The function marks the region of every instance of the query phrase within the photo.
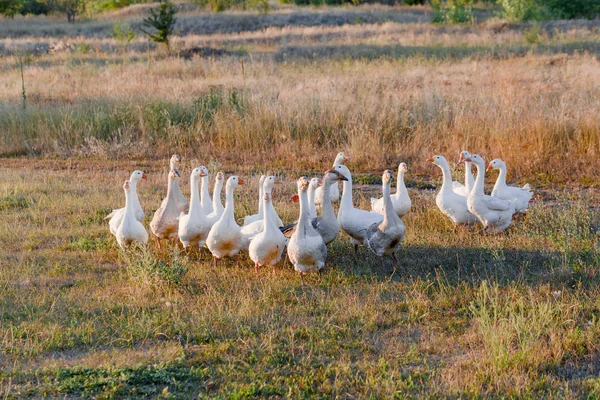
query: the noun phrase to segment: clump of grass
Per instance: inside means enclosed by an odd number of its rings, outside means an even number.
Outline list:
[[[24,196],[19,194],[12,194],[14,195],[7,196],[0,198],[0,211],[4,211],[12,209],[22,209],[30,207],[32,205],[32,201]]]
[[[155,253],[148,246],[139,246],[133,245],[128,251],[124,252],[125,265],[126,273],[134,280],[147,285],[176,287],[181,284],[188,269],[184,258],[174,250],[167,261],[157,257]]]

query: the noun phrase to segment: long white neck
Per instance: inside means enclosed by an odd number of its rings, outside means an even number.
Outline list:
[[[134,205],[139,204],[139,200],[137,192],[137,180],[135,179],[130,179],[130,196],[132,201]]]
[[[475,180],[474,189],[473,187],[473,192],[481,194],[484,194],[484,186],[485,172],[485,168],[482,166],[477,165],[479,164],[475,164],[477,171],[477,176]]]
[[[452,187],[452,179],[450,170],[449,166],[447,162],[437,166],[441,168],[443,176],[443,181],[441,189],[442,194],[443,193],[448,193],[453,192]]]
[[[331,218],[336,219],[335,214],[331,203],[330,194],[330,187],[335,183],[330,180],[324,177],[323,192],[323,198],[321,206],[321,218]],[[337,181],[334,182],[337,184]]]
[[[223,208],[221,201],[221,194],[223,185],[223,181],[222,179],[220,180],[216,180],[213,192],[213,199],[212,197],[213,208],[215,211]]]
[[[315,196],[316,188],[311,185],[309,185],[308,192],[308,202],[309,216],[311,219],[317,217],[317,215],[315,203]]]
[[[191,197],[189,209],[189,213],[196,213],[202,210],[200,200],[199,189],[198,185],[199,181],[198,176],[192,175],[190,179],[190,189]]]
[[[497,185],[499,185],[501,187],[506,187],[506,178],[507,172],[506,167],[505,165],[501,165],[499,169],[500,171],[497,180]]]
[[[343,181],[343,191],[341,200],[340,205],[340,211],[353,209],[352,194],[352,178],[350,174],[347,177],[348,181]]]
[[[300,216],[297,229],[300,238],[306,236],[306,231],[310,223],[309,218],[308,204],[307,191],[303,190],[299,190],[300,208]]]
[[[395,195],[394,195],[396,199],[400,199],[401,194],[407,191],[406,188],[405,184],[404,179],[405,172],[400,170],[398,171],[397,186],[397,187]]]
[[[127,190],[125,190],[126,205],[125,206],[125,216],[127,217],[132,216],[133,218],[135,210],[134,206],[133,197],[131,194],[132,188],[130,183],[130,188]]]
[[[234,187],[231,185],[227,185],[226,188],[226,199],[225,208],[223,213],[222,218],[226,217],[232,219],[233,221],[234,217]]]
[[[465,185],[469,193],[472,189],[474,184],[474,178],[472,172],[472,167],[471,162],[465,162]]]
[[[382,190],[383,194],[384,210],[383,220],[379,227],[383,230],[390,224],[393,223],[394,219],[393,217],[396,215],[391,198],[390,190],[391,180],[383,184]]]
[[[265,212],[263,216],[265,235],[271,233],[275,230],[277,229],[276,224],[274,220],[274,218],[271,212]],[[263,200],[264,205],[263,209],[269,209],[269,205],[267,200]]]
[[[204,204],[210,202],[209,185],[209,179],[208,175],[201,177],[201,203]]]

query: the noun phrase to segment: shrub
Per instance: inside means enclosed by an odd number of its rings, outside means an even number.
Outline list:
[[[175,12],[173,5],[170,1],[160,2],[158,10],[150,9],[150,15],[142,21],[142,25],[147,28],[152,28],[157,32],[153,33],[141,28],[141,31],[147,35],[151,40],[157,43],[164,43],[166,46],[168,51],[170,52],[170,37],[173,33],[176,20],[174,16]]]
[[[469,0],[454,0],[444,4],[439,1],[433,1],[431,5],[434,13],[432,20],[433,23],[464,24],[474,22],[474,15]]]

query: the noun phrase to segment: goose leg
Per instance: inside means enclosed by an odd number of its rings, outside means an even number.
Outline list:
[[[155,236],[155,241],[159,250],[161,249],[161,245],[160,238],[157,236]]]
[[[258,270],[259,266],[258,263],[255,263],[255,267],[254,265],[255,269],[255,273],[258,274]]]
[[[213,268],[216,269],[217,265],[217,261],[218,261],[217,257],[213,256]]]
[[[276,272],[276,268],[274,264],[272,266],[272,270],[275,275]]]
[[[305,286],[304,275],[305,274],[301,272],[300,274],[301,278],[302,285],[303,289]]]
[[[355,243],[354,246],[354,254],[356,257],[358,250],[358,246],[359,248],[358,244]]]

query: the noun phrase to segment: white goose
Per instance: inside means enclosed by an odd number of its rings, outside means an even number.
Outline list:
[[[234,191],[237,186],[244,184],[244,180],[235,175],[228,178],[226,185],[226,202],[224,211],[221,217],[212,227],[206,240],[206,244],[213,256],[214,260],[214,266],[216,267],[218,259],[235,256],[243,249],[248,248],[248,242],[242,234],[240,226],[236,222],[234,216]]]
[[[329,186],[336,185],[338,181],[343,181],[348,180],[340,172],[334,169],[327,170],[322,180],[324,183],[324,197],[321,209],[321,215],[311,220],[312,225],[323,238],[326,245],[332,242],[338,235],[340,227],[339,223],[333,209],[331,201],[329,199]],[[298,223],[297,221],[294,223],[280,229],[286,237],[291,237],[295,231]],[[298,196],[296,195],[291,198],[295,201],[299,200]]]
[[[510,225],[515,209],[515,205],[511,202],[490,196],[484,194],[485,162],[481,156],[475,154],[464,161],[470,161],[477,167],[477,175],[474,186],[466,201],[470,212],[476,215],[487,231],[491,233],[497,233],[504,230]]]
[[[442,170],[443,178],[442,186],[436,197],[436,203],[441,212],[447,216],[456,225],[471,225],[477,223],[477,217],[470,212],[467,206],[467,198],[458,194],[453,190],[451,173],[449,164],[445,157],[441,155],[437,155],[426,160],[435,164]]]
[[[470,193],[474,185],[474,178],[472,172],[471,163],[464,160],[470,158],[471,154],[465,150],[460,153],[459,163],[465,163],[465,183],[464,185],[456,181],[452,181],[452,188],[454,192],[462,196],[467,197]]]
[[[341,228],[350,236],[356,253],[359,245],[367,245],[366,238],[367,230],[374,224],[380,224],[383,220],[383,216],[378,213],[354,208],[352,197],[352,178],[349,169],[344,165],[338,165],[335,169],[348,179],[343,182],[343,192],[337,218]]]
[[[288,240],[283,234],[275,225],[274,221],[271,222],[272,214],[268,212],[264,214],[264,227],[263,231],[256,235],[249,245],[249,256],[255,264],[255,271],[258,272],[258,267],[264,265],[271,266],[275,272],[275,266],[281,259],[283,252]],[[265,192],[264,197],[265,209],[271,200],[271,195]]]
[[[515,206],[515,212],[522,212],[527,211],[529,203],[533,195],[533,193],[530,188],[529,184],[527,184],[521,188],[508,186],[506,183],[507,168],[505,163],[499,159],[494,159],[488,166],[487,171],[494,169],[499,169],[500,171],[492,192],[491,195],[498,198],[509,201],[512,201]]]
[[[215,185],[214,185],[212,202],[213,206],[213,212],[220,218],[224,210],[224,207],[221,200],[221,196],[222,190],[224,183],[224,172],[220,171],[216,173],[215,181]]]
[[[245,226],[253,222],[264,219],[263,218],[263,193],[263,185],[265,178],[266,180],[266,175],[261,175],[260,179],[259,180],[259,192],[258,213],[256,214],[250,215],[245,217],[244,220],[243,226]]]
[[[199,187],[199,183],[204,173],[202,168],[195,168],[190,175],[190,188],[191,198],[189,210],[187,214],[181,213],[179,218],[178,233],[179,238],[185,249],[191,246],[203,247],[209,232],[212,225],[204,211],[200,203]]]
[[[321,182],[320,178],[314,177],[309,181],[308,194],[308,198],[309,216],[311,220],[317,218],[317,214],[315,202],[316,189],[321,186]]]
[[[150,224],[151,231],[155,235],[157,244],[159,248],[161,247],[160,243],[160,239],[177,239],[179,222],[178,220],[180,213],[177,207],[173,192],[174,182],[178,179],[175,171],[171,170],[168,175],[168,185],[167,196],[163,200],[159,209],[157,209]]]
[[[145,215],[138,198],[137,189],[137,183],[141,180],[146,180],[147,176],[141,170],[136,170],[131,175],[129,179],[129,184],[130,188],[129,192],[132,204],[133,204],[135,218],[142,223]],[[125,212],[125,208],[121,208],[119,209],[115,209],[107,216],[103,219],[110,219],[109,224],[110,232],[114,235],[116,235],[118,227],[120,226]]]
[[[386,170],[382,177],[382,185],[384,208],[383,220],[380,224],[375,223],[367,230],[366,237],[368,247],[378,256],[391,255],[396,260],[395,252],[400,245],[404,238],[406,230],[405,226],[397,214],[390,193],[391,182],[393,178],[393,174],[391,170]]]
[[[133,194],[134,188],[129,181],[125,181],[123,187],[126,199],[126,204],[120,225],[117,230],[116,237],[118,243],[123,250],[134,241],[144,244],[146,244],[148,240],[148,234],[143,224],[136,218],[135,211],[135,206]]]
[[[210,196],[209,189],[209,174],[208,170],[205,166],[201,166],[200,169],[202,169],[204,175],[203,175],[201,179],[200,198],[201,205],[206,215],[210,215],[214,211],[213,207],[213,203]]]
[[[324,242],[322,237],[313,227],[309,219],[308,209],[307,188],[309,183],[306,177],[302,177],[297,181],[298,193],[300,200],[300,215],[298,225],[287,246],[287,254],[296,271],[300,272],[303,286],[304,284],[304,273],[311,271],[319,271],[324,268],[327,255],[327,247]]]
[[[330,187],[330,199],[333,203],[339,201],[340,197],[338,185],[335,184]],[[333,169],[335,169],[345,161],[350,159],[350,157],[347,157],[344,152],[339,152],[336,156],[333,165]],[[316,189],[315,196],[315,205],[320,207],[323,203],[323,188],[321,187]]]
[[[177,207],[180,212],[187,213],[189,209],[189,205],[186,198],[182,193],[179,184],[179,179],[176,179],[173,183],[173,197]],[[174,171],[178,178],[182,177],[181,176],[179,170],[179,166],[181,162],[181,157],[177,154],[173,154],[170,160],[170,170]]]
[[[258,234],[263,231],[265,225],[264,224],[265,218],[255,221],[242,227],[241,230],[242,234],[248,239],[248,244]],[[270,220],[276,229],[283,225],[271,201],[269,201],[263,205],[263,213],[269,213],[271,217]],[[263,194],[272,194],[272,187],[279,181],[273,176],[267,176],[263,183]]]
[[[402,217],[410,211],[412,203],[404,182],[404,174],[409,171],[406,163],[400,163],[398,169],[397,189],[395,194],[390,197],[395,211],[398,217]],[[378,199],[374,198],[371,198],[371,206],[372,210],[380,214],[384,215],[384,200],[383,197]]]

